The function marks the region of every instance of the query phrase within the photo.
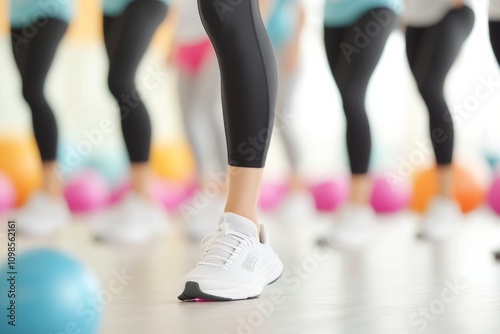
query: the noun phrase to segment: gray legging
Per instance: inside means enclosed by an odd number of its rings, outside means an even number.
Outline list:
[[[181,109],[186,133],[197,162],[197,172],[200,180],[207,176],[209,172],[208,161],[210,160],[209,155],[214,156],[215,167],[217,171],[225,170],[227,165],[227,153],[225,141],[222,112],[220,104],[220,76],[216,58],[212,55],[211,54],[198,73],[194,74],[181,69],[178,75],[178,90]]]
[[[213,57],[208,60],[199,73],[193,74],[181,69],[178,76],[178,89],[185,130],[197,163],[199,178],[206,177],[209,171],[207,153],[215,153],[216,170],[225,170],[227,153],[225,141],[222,115],[218,102],[220,94],[220,77],[216,59]],[[290,104],[298,81],[298,71],[287,72],[279,69],[279,86],[275,122],[276,126],[275,131],[280,134],[284,145],[286,156],[292,171],[296,172],[299,168],[300,155],[297,140],[297,135],[293,130],[292,122],[294,121]],[[283,63],[283,54],[278,50],[276,54],[279,65]],[[213,148],[212,152],[207,152],[207,147]]]
[[[299,136],[295,132],[293,128],[294,115],[292,114],[291,103],[298,81],[298,71],[286,72],[281,65],[279,66],[278,75],[278,79],[279,85],[278,92],[277,107],[275,115],[275,132],[281,136],[284,146],[287,159],[290,167],[293,172],[297,172],[299,168],[300,158],[300,149],[297,141]],[[284,64],[284,55],[280,50],[276,50],[276,56],[278,65]]]

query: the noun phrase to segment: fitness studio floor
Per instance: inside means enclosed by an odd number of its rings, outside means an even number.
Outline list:
[[[23,250],[42,245],[56,247],[74,254],[93,269],[101,281],[105,308],[101,334],[212,333],[222,334],[231,333],[346,333],[395,334],[418,333],[491,334],[500,333],[500,264],[493,260],[492,251],[500,242],[500,229],[499,218],[493,217],[487,209],[481,209],[468,216],[460,231],[445,244],[437,245],[415,239],[417,217],[410,213],[379,217],[377,226],[369,245],[358,251],[328,251],[314,247],[314,238],[326,225],[329,218],[324,216],[293,226],[281,224],[270,217],[263,217],[272,232],[273,242],[285,265],[284,276],[276,283],[267,287],[259,299],[244,301],[216,303],[211,302],[183,303],[177,300],[180,279],[197,261],[202,251],[200,246],[185,239],[180,221],[171,223],[172,228],[167,236],[146,247],[121,247],[94,243],[89,228],[93,218],[77,218],[69,229],[56,238],[42,241],[34,241],[23,238],[18,239],[19,248]],[[116,273],[125,273],[131,279],[124,279],[123,290],[111,294],[108,285]],[[0,246],[5,244],[5,225],[1,225]]]

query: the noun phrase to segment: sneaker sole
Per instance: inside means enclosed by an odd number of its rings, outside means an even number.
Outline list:
[[[205,293],[201,290],[197,282],[187,281],[184,290],[182,294],[178,296],[178,299],[182,301],[194,301],[198,300],[217,301],[227,301],[244,300],[257,299],[260,295],[253,296],[243,299],[234,299],[216,296]],[[270,285],[278,281],[281,275],[271,282],[266,285]]]
[[[239,297],[243,294],[241,290],[237,292],[233,291],[221,291],[220,294],[226,296],[221,296],[217,294],[209,293],[201,290],[198,282],[190,281],[186,282],[183,292],[178,297],[179,300],[184,301],[192,301],[197,299],[211,301],[228,301],[241,300],[254,299],[259,297],[262,290],[263,286],[275,283],[281,276],[283,271],[283,267],[281,262],[276,255],[274,264],[266,276],[269,281],[261,287],[257,285],[250,288],[254,293],[258,291],[258,294],[251,294],[249,297],[245,296]],[[237,295],[237,298],[230,298],[231,294]]]
[[[178,296],[178,299],[182,301],[194,301],[198,300],[217,301],[229,301],[238,300],[238,299],[234,299],[216,296],[205,293],[201,290],[197,282],[188,281],[185,285],[185,288],[182,294]],[[259,295],[246,298],[244,299],[254,299],[259,297]]]

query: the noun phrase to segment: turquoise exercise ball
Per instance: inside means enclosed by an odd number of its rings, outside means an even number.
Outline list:
[[[34,249],[9,258],[0,268],[0,307],[2,314],[0,324],[0,333],[19,334],[54,334],[67,333],[94,334],[98,333],[101,319],[102,306],[99,302],[99,297],[100,290],[97,278],[88,268],[72,257],[58,251],[47,249]]]

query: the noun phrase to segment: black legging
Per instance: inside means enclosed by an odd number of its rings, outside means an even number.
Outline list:
[[[198,0],[199,8],[203,23],[211,39],[217,54],[221,73],[223,106],[229,162],[231,166],[259,168],[264,166],[271,137],[277,93],[277,71],[272,47],[259,11],[258,0],[223,0],[215,2],[210,0]]]
[[[353,25],[349,27],[325,27],[324,36],[325,46],[329,64],[341,96],[347,124],[346,137],[351,169],[352,174],[364,174],[368,172],[371,148],[371,140],[370,127],[365,107],[365,100],[368,84],[384,50],[387,40],[397,21],[397,14],[391,10],[384,8],[377,8],[364,15]],[[378,18],[383,17],[384,21],[379,23],[375,19],[374,12]],[[359,33],[360,29],[365,37]]]
[[[149,158],[151,139],[151,125],[149,116],[145,106],[135,86],[135,77],[138,66],[144,55],[156,30],[167,14],[167,6],[162,2],[155,0],[142,0],[132,2],[120,16],[114,17],[105,16],[103,23],[105,44],[109,62],[108,86],[111,92],[118,103],[120,110],[122,130],[130,161],[134,163],[148,162]]]
[[[45,81],[58,47],[68,27],[68,24],[57,19],[48,18],[43,24],[32,24],[28,29],[23,29],[11,28],[11,35],[12,48],[16,64],[18,68],[22,81],[22,88],[23,96],[31,109],[32,117],[32,125],[39,150],[43,162],[50,162],[56,160],[58,134],[57,124],[54,114],[45,97],[44,92]],[[28,31],[31,32],[29,36],[24,33]]]
[[[489,21],[489,31],[491,44],[498,63],[500,64],[500,21]]]
[[[406,47],[409,64],[416,81],[419,91],[429,111],[429,122],[431,137],[437,164],[443,166],[451,164],[453,159],[454,131],[453,122],[444,95],[444,84],[448,73],[456,59],[465,41],[470,34],[474,24],[474,13],[469,7],[465,6],[459,9],[452,10],[438,23],[429,27],[408,27],[406,34]]]

